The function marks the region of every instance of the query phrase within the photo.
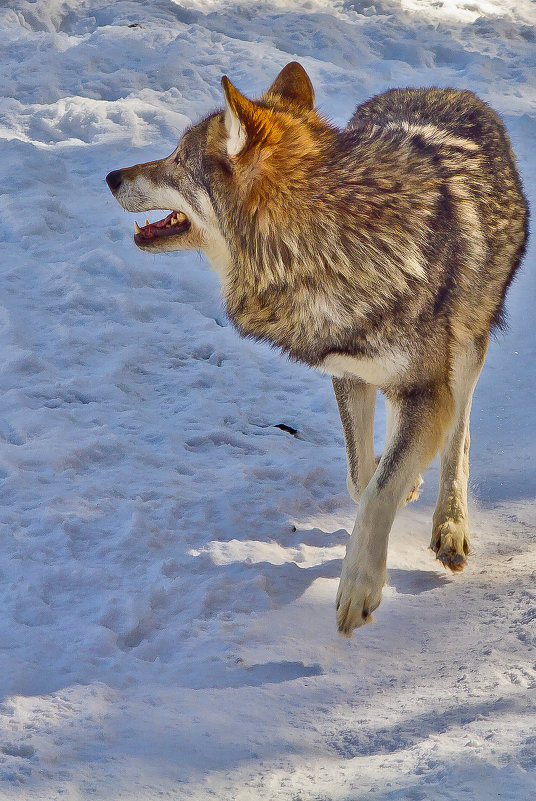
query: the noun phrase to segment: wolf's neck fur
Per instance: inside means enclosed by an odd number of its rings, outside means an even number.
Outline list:
[[[427,301],[426,253],[430,234],[430,224],[440,200],[439,180],[431,175],[426,162],[409,147],[400,146],[397,132],[379,133],[371,127],[360,131],[337,131],[326,125],[327,135],[301,161],[298,169],[284,171],[280,154],[277,174],[265,165],[248,193],[233,187],[218,199],[227,228],[223,235],[230,244],[233,266],[224,289],[229,315],[241,333],[277,344],[295,358],[317,365],[326,354],[342,346],[362,355],[375,351],[375,342],[389,342],[397,309],[403,303],[405,319],[415,319]],[[421,191],[425,182],[428,192]]]

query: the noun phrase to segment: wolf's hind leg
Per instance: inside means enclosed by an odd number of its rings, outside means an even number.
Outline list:
[[[390,440],[392,434],[394,409],[392,404],[388,397],[385,398],[386,418],[385,448]],[[422,475],[418,474],[411,487],[407,496],[401,501],[401,506],[404,506],[409,503],[418,499],[420,492],[420,488],[423,483]],[[377,465],[379,462],[379,457],[376,461]]]
[[[397,510],[412,486],[414,479],[429,463],[442,443],[444,433],[450,425],[452,414],[452,400],[446,384],[418,387],[412,392],[400,393],[393,398],[394,408],[392,432],[376,471],[362,495],[358,516],[346,550],[337,598],[337,619],[339,631],[348,637],[353,629],[369,621],[372,612],[380,603],[385,579],[388,536]]]
[[[469,471],[469,448],[470,444],[469,421],[472,396],[483,362],[487,347],[487,337],[485,341],[473,343],[454,357],[452,368],[452,389],[455,406],[453,425],[446,438],[441,453],[440,480],[438,499],[433,519],[432,537],[430,547],[435,551],[437,558],[447,567],[454,571],[462,570],[470,550],[469,523],[467,497],[467,490]]]
[[[333,377],[332,380],[343,428],[347,458],[347,485],[349,493],[354,500],[358,501],[376,469],[373,441],[375,405],[376,400],[377,388],[357,378],[337,378]]]

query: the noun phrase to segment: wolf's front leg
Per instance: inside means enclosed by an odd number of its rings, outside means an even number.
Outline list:
[[[414,477],[424,469],[436,453],[443,439],[443,433],[450,424],[452,409],[451,396],[447,386],[422,387],[411,392],[390,394],[393,410],[391,435],[374,475],[362,495],[359,513],[346,550],[337,598],[337,619],[339,632],[349,637],[353,629],[369,621],[373,610],[380,604],[383,586],[385,582],[388,536],[397,510],[414,483]]]
[[[332,379],[344,433],[347,459],[347,485],[350,495],[355,501],[359,500],[363,491],[369,482],[376,469],[373,440],[375,407],[377,388],[357,378],[333,378]]]

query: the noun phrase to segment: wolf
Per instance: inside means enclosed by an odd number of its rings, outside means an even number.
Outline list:
[[[500,118],[470,91],[430,88],[392,89],[359,105],[346,128],[338,129],[317,112],[312,82],[298,62],[288,63],[261,98],[251,101],[223,76],[223,107],[186,131],[170,157],[109,172],[106,179],[115,198],[126,211],[170,210],[164,220],[135,227],[134,244],[148,253],[189,249],[202,250],[219,275],[228,316],[240,334],[270,343],[292,358],[331,375],[342,422],[347,456],[349,491],[360,507],[346,550],[336,601],[338,629],[344,636],[370,620],[381,599],[386,576],[387,539],[398,507],[418,494],[420,475],[436,454],[440,454],[440,487],[433,519],[431,547],[442,564],[454,572],[463,569],[471,548],[467,502],[470,406],[492,329],[504,323],[504,297],[525,252],[528,229],[528,211],[510,142]],[[372,448],[376,391],[384,393],[388,418],[384,450],[378,461]]]

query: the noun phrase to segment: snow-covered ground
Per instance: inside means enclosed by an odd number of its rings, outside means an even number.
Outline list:
[[[422,499],[399,513],[391,538],[388,586],[374,622],[346,642],[335,633],[334,601],[344,548],[356,511],[345,490],[345,458],[341,429],[329,379],[238,337],[225,320],[216,277],[196,253],[148,257],[132,245],[132,217],[121,210],[103,182],[108,170],[170,153],[183,127],[220,104],[220,77],[225,73],[252,97],[267,87],[282,66],[297,58],[311,74],[321,109],[342,125],[360,101],[391,86],[450,85],[473,89],[503,115],[514,144],[527,193],[536,208],[536,4],[531,0],[294,0],[250,3],[225,0],[7,0],[0,7],[0,255],[0,797],[1,801],[204,799],[232,801],[528,801],[536,796],[536,396],[534,310],[536,279],[534,242],[509,297],[510,329],[493,343],[474,399],[472,423],[472,558],[461,576],[444,572],[428,549],[438,467],[428,470]],[[381,451],[383,408],[379,405],[377,449]]]

